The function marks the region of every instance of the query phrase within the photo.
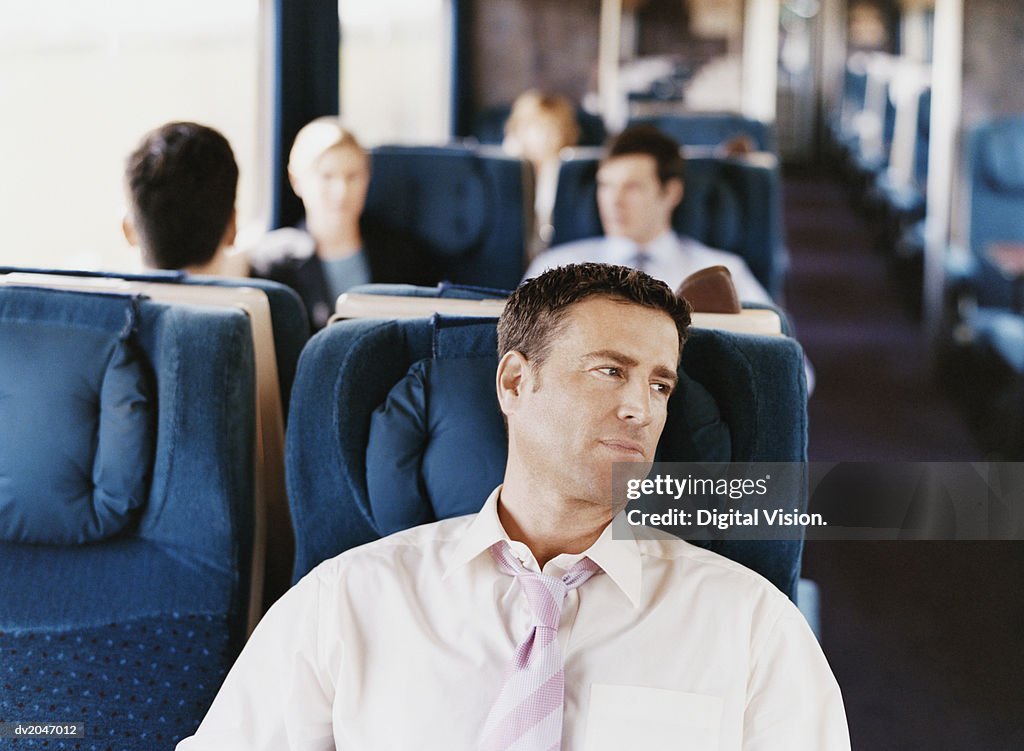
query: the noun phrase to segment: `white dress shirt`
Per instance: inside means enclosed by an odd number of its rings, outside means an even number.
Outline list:
[[[195,737],[180,742],[178,751],[426,749],[469,751],[477,747],[486,716],[503,683],[506,663],[533,623],[528,603],[515,578],[501,572],[487,550],[493,542],[508,539],[497,515],[498,488],[478,514],[418,527],[352,550],[320,565],[287,593],[264,617],[229,675]],[[613,539],[611,525],[585,554],[604,570],[567,595],[559,629],[565,667],[563,750],[658,749],[773,751],[836,751],[850,747],[840,690],[804,618],[786,597],[759,575],[727,559],[681,541]],[[560,554],[545,565],[542,573],[559,577],[583,556]],[[509,542],[514,553],[531,570],[539,568],[525,544]]]
[[[644,246],[647,258],[644,270],[654,278],[662,280],[675,291],[685,278],[696,271],[715,265],[725,266],[729,269],[741,302],[773,303],[771,297],[758,281],[742,258],[736,254],[710,248],[693,239],[668,231]],[[557,246],[539,254],[531,263],[523,278],[536,277],[548,269],[574,263],[595,262],[629,266],[634,264],[639,249],[635,242],[623,237],[594,237]]]

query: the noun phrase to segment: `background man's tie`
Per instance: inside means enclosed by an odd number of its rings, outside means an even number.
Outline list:
[[[490,551],[501,571],[515,576],[527,597],[534,619],[533,627],[514,652],[503,687],[487,718],[481,748],[486,751],[559,751],[561,742],[564,695],[564,677],[562,655],[557,636],[562,607],[567,592],[581,585],[602,569],[589,558],[582,558],[561,579],[527,570],[512,552],[507,542],[503,541],[491,546]]]
[[[635,254],[632,256],[628,265],[640,271],[647,272],[650,259],[647,248],[641,245],[637,245]]]

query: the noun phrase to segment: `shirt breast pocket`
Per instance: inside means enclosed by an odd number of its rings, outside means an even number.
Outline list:
[[[659,751],[663,749],[685,749],[689,751],[716,751],[719,747],[719,731],[722,708],[722,698],[715,696],[648,687],[602,684],[594,684],[591,688],[591,695],[586,727],[585,751],[620,751],[624,749],[644,749],[648,751]]]

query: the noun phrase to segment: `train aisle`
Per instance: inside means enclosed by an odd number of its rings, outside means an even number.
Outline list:
[[[911,319],[900,290],[887,272],[885,259],[872,249],[869,229],[864,218],[854,212],[845,186],[821,171],[787,172],[785,183],[785,218],[791,259],[787,303],[800,339],[818,373],[816,390],[809,404],[809,457],[811,461],[981,460],[981,453],[960,414],[929,377],[927,349],[919,325]]]
[[[1018,587],[1024,578],[1024,542],[815,542],[805,546],[804,575],[818,582],[821,592],[822,645],[844,693],[854,751],[1009,751],[1024,748],[1023,689],[1024,655],[1020,639],[1024,610]],[[918,325],[911,320],[881,256],[872,251],[866,221],[852,210],[845,187],[824,171],[787,172],[785,188],[787,232],[792,261],[787,302],[801,340],[818,372],[818,387],[809,404],[811,461],[979,460],[982,456],[959,413],[928,377],[926,350]]]

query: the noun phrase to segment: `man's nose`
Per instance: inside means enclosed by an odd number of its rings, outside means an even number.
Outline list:
[[[645,426],[652,421],[653,413],[653,392],[648,384],[638,381],[634,383],[628,383],[623,389],[618,414],[620,419],[639,426]]]

